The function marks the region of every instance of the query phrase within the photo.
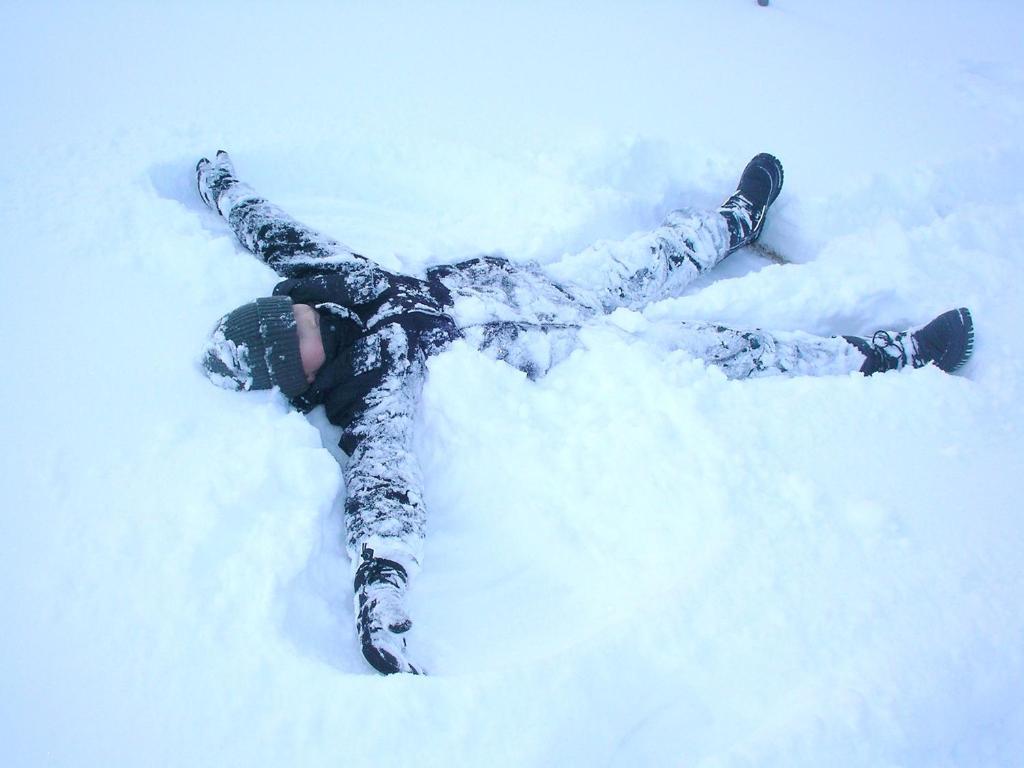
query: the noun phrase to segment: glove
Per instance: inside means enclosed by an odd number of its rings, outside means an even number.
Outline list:
[[[373,550],[363,544],[362,561],[357,570],[354,581],[354,601],[357,635],[360,641],[363,655],[371,666],[383,674],[405,673],[414,674],[424,674],[424,670],[414,665],[408,658],[405,638],[401,636],[411,628],[412,623],[403,606],[403,599],[408,577],[405,568],[395,561],[374,557]]]

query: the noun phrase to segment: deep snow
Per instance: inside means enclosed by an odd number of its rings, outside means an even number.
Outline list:
[[[1016,2],[949,2],[697,0],[633,5],[455,4],[364,9],[325,4],[3,5],[0,22],[5,159],[0,169],[0,224],[4,233],[3,535],[0,539],[0,753],[4,765],[892,765],[1009,766],[1024,762],[1024,617],[1021,308],[1024,63]],[[285,209],[392,268],[411,270],[488,251],[547,263],[596,241],[651,228],[673,206],[717,204],[752,153],[773,150],[786,164],[786,185],[763,237],[796,263],[777,267],[740,252],[686,296],[614,317],[625,328],[665,319],[702,319],[824,334],[904,327],[961,304],[973,308],[978,335],[974,360],[956,377],[930,369],[882,375],[728,382],[718,371],[595,327],[585,347],[538,383],[459,344],[431,363],[418,440],[431,519],[424,568],[410,595],[415,649],[432,676],[379,678],[362,661],[354,638],[332,427],[291,412],[276,393],[229,394],[208,385],[195,363],[205,334],[224,311],[270,290],[277,277],[241,250],[192,189],[194,160],[221,147],[231,151],[242,177]]]

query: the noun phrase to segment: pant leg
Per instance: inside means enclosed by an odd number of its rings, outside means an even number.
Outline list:
[[[737,329],[706,322],[656,323],[640,333],[643,338],[667,351],[682,350],[719,368],[732,380],[777,375],[837,375],[860,371],[866,358],[857,348],[841,337],[823,337],[801,332],[769,332],[759,329]]]
[[[608,312],[618,307],[639,308],[650,302],[679,295],[686,286],[725,257],[729,251],[729,232],[726,220],[718,211],[703,211],[682,209],[671,212],[663,224],[653,231],[618,242],[600,242],[578,254],[565,256],[559,261],[544,267],[545,272],[579,298]]]
[[[462,328],[499,323],[552,324],[582,324],[600,312],[590,303],[583,301],[556,281],[534,262],[513,263],[504,257],[489,255],[466,260],[458,263],[433,266],[426,272],[427,283],[434,287],[434,294],[443,295],[448,312]]]
[[[502,361],[523,372],[532,380],[539,380],[553,367],[568,357],[573,351],[581,346],[579,335],[581,329],[579,325],[559,323],[489,322],[461,329],[463,337],[481,352],[491,358]]]
[[[822,337],[800,332],[767,332],[760,329],[741,330],[711,323],[691,322],[657,323],[634,335],[666,352],[681,350],[719,368],[732,380],[777,375],[835,375],[861,371],[866,357],[842,337]],[[463,329],[464,337],[486,355],[505,362],[524,372],[532,379],[538,379],[580,347],[580,327],[572,325],[498,322]]]

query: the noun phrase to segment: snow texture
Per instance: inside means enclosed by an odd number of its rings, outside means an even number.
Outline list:
[[[1019,354],[1024,88],[1019,4],[933,2],[704,0],[671,6],[439,4],[420,7],[7,4],[0,33],[5,103],[0,209],[5,234],[4,535],[1,540],[0,741],[4,765],[381,765],[1011,766],[1024,754],[1024,523],[1020,517],[1024,362]],[[408,595],[410,642],[430,677],[378,677],[363,662],[352,622],[351,564],[344,553],[337,434],[316,411],[307,421],[274,392],[228,392],[209,385],[196,364],[199,347],[224,311],[269,292],[279,278],[242,249],[195,193],[194,161],[220,146],[230,150],[245,180],[298,219],[410,274],[488,253],[548,267],[600,240],[621,241],[656,228],[669,210],[717,205],[751,155],[770,150],[784,162],[787,181],[762,238],[793,263],[778,266],[738,251],[675,298],[612,313],[539,381],[460,342],[432,360],[411,437],[429,513],[423,567]],[[957,305],[973,309],[975,357],[955,376],[930,368],[881,374],[735,380],[656,336],[663,323],[690,322],[827,335],[907,328]]]

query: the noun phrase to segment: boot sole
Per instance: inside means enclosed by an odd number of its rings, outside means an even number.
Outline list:
[[[973,319],[970,312],[967,308],[960,308],[946,313],[943,317],[943,321],[949,330],[950,343],[944,351],[942,355],[935,363],[938,367],[947,372],[954,372],[966,363],[973,353],[974,339],[974,332]]]
[[[778,197],[784,185],[784,170],[780,161],[773,155],[769,153],[760,153],[753,158],[750,164],[756,163],[759,167],[767,173],[772,183],[772,190],[769,195],[766,207],[770,207]],[[775,177],[766,166],[770,166],[777,170],[777,184]]]

